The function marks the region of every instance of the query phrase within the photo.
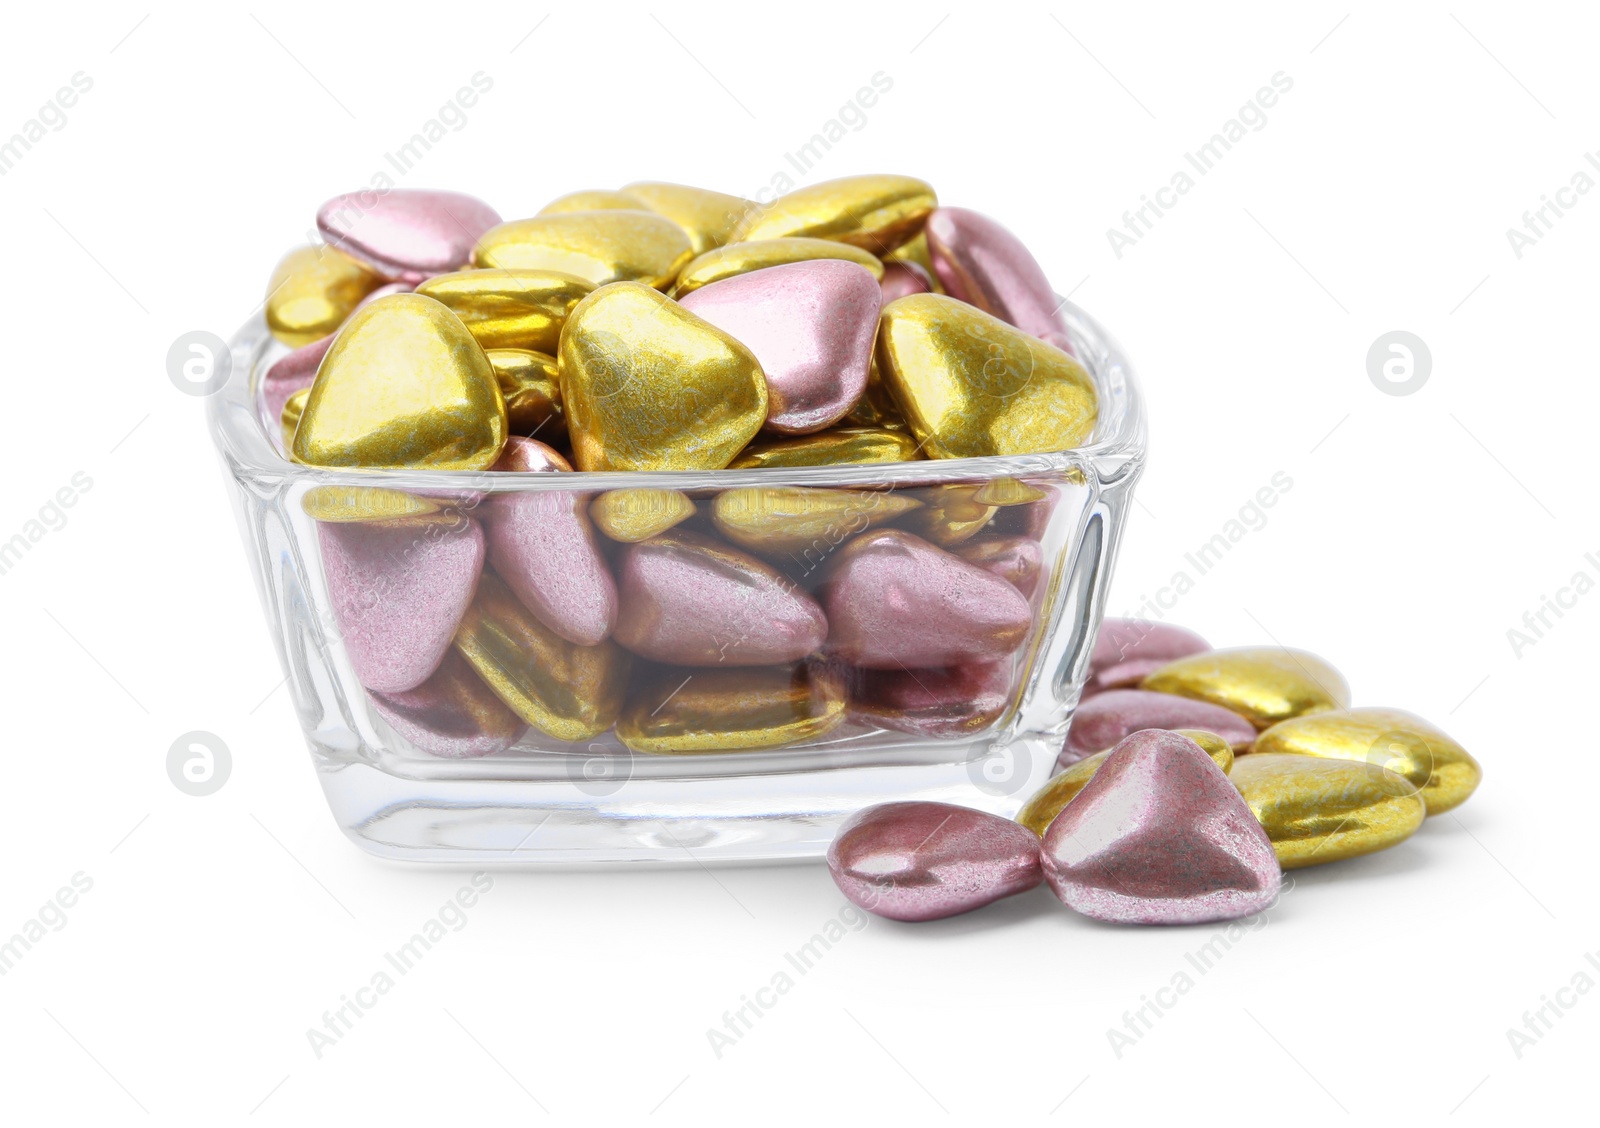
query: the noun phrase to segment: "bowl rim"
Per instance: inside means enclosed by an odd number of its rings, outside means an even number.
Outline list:
[[[341,468],[312,467],[290,461],[269,438],[257,406],[257,387],[269,366],[289,351],[269,333],[263,310],[258,310],[230,340],[231,370],[223,386],[206,398],[208,423],[214,444],[233,474],[265,489],[283,489],[296,485],[481,493],[554,489],[596,491],[631,489],[711,491],[770,486],[864,487],[931,485],[1077,471],[1106,486],[1144,463],[1147,438],[1146,408],[1134,372],[1121,347],[1102,326],[1079,307],[1063,298],[1060,309],[1077,356],[1089,373],[1098,394],[1098,414],[1091,442],[1061,451],[903,462],[707,470],[527,472]]]

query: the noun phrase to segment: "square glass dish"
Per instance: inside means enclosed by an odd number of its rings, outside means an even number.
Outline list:
[[[1092,441],[1073,450],[1024,456],[701,472],[523,473],[326,470],[291,463],[262,420],[257,397],[265,370],[288,351],[256,316],[231,342],[232,376],[208,401],[208,416],[269,624],[318,777],[339,826],[361,847],[384,858],[469,864],[762,861],[822,856],[840,822],[861,807],[886,800],[938,799],[1009,816],[1051,773],[1078,700],[1146,442],[1143,403],[1122,352],[1097,324],[1071,304],[1062,308],[1077,355],[1094,379],[1100,406]],[[489,755],[435,755],[471,747],[472,709],[429,713],[425,698],[382,699],[362,688],[347,640],[348,599],[333,599],[325,568],[363,527],[391,540],[379,565],[394,572],[364,590],[371,601],[418,587],[405,571],[430,539],[474,533],[505,499],[535,495],[561,509],[619,490],[664,490],[693,501],[693,513],[671,533],[758,557],[793,597],[819,609],[833,605],[840,561],[855,540],[910,535],[935,547],[933,580],[879,590],[866,631],[914,631],[930,655],[962,645],[948,638],[972,627],[942,612],[944,552],[1007,581],[1007,599],[1027,613],[1003,631],[1004,655],[947,666],[847,662],[833,639],[804,660],[776,665],[663,665],[633,656],[609,641],[594,649],[545,635],[486,564],[472,611],[474,664],[463,663],[465,628],[440,669],[505,721],[497,696],[534,724]],[[729,507],[754,502],[758,515],[790,512],[764,499],[814,498],[831,490],[821,523],[782,522],[773,545],[729,544]],[[493,676],[494,691],[472,672],[486,662],[508,675],[512,693]],[[612,568],[633,547],[598,537]],[[520,625],[494,624],[496,603]]]

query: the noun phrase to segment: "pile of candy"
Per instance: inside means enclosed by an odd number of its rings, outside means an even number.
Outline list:
[[[828,854],[829,869],[847,897],[868,910],[897,920],[924,921],[963,913],[1047,882],[1062,903],[1091,918],[1114,923],[1185,924],[1241,918],[1268,908],[1279,893],[1281,870],[1321,864],[1383,850],[1408,838],[1426,818],[1462,804],[1480,784],[1482,768],[1459,744],[1420,717],[1391,708],[1350,708],[1348,684],[1334,668],[1310,653],[1279,648],[1213,650],[1196,634],[1171,625],[1108,618],[1100,629],[1085,690],[1054,776],[1023,805],[1015,820],[937,802],[888,803],[860,811],[842,827]]]
[[[263,420],[295,461],[312,467],[470,471],[459,491],[318,485],[301,502],[317,525],[330,608],[354,673],[387,723],[419,750],[452,758],[504,752],[531,726],[558,742],[587,742],[609,731],[632,752],[673,754],[763,749],[814,741],[842,726],[971,740],[1005,713],[1050,579],[1040,546],[1058,498],[1049,476],[949,479],[935,473],[893,489],[751,487],[689,492],[654,487],[483,492],[483,474],[803,467],[1056,452],[1087,441],[1098,419],[1094,381],[1074,354],[1058,301],[1033,256],[1004,228],[975,212],[938,206],[933,189],[916,178],[875,174],[815,184],[766,205],[664,182],[568,194],[530,218],[505,222],[484,202],[455,193],[403,189],[336,196],[317,212],[324,244],[290,252],[271,276],[266,324],[291,351],[270,366],[258,387]]]

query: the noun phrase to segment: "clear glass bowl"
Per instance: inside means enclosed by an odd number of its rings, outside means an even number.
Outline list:
[[[862,806],[889,800],[938,799],[1009,816],[1051,773],[1083,684],[1128,507],[1145,455],[1144,409],[1129,366],[1107,333],[1071,304],[1063,309],[1079,357],[1091,372],[1101,400],[1093,442],[1074,450],[1036,455],[867,465],[704,472],[530,474],[323,470],[292,464],[263,427],[257,407],[257,386],[269,366],[286,352],[257,315],[232,341],[232,376],[209,400],[209,418],[260,594],[319,778],[337,822],[360,847],[386,858],[471,864],[757,861],[821,856],[841,821]],[[865,721],[853,704],[846,720],[808,742],[780,748],[669,755],[630,752],[611,731],[574,745],[531,728],[505,752],[474,759],[446,759],[417,749],[385,722],[354,675],[329,599],[317,527],[301,503],[315,487],[384,488],[452,501],[466,515],[502,494],[556,490],[589,492],[642,487],[684,491],[700,509],[690,526],[715,534],[706,518],[710,498],[727,489],[779,486],[894,491],[928,502],[991,485],[982,497],[1002,501],[981,533],[1032,536],[1041,547],[1042,569],[1030,595],[1032,630],[999,675],[1006,701],[953,738],[908,734]],[[795,580],[811,591],[825,568]],[[846,684],[853,695],[873,692],[856,677]]]

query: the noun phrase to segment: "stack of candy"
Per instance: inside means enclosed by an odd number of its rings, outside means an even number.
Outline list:
[[[1398,708],[1350,708],[1348,685],[1338,671],[1311,653],[1280,648],[1214,650],[1194,633],[1166,624],[1110,619],[1103,623],[1091,661],[1085,697],[1075,715],[1054,777],[1023,805],[1015,820],[938,802],[888,803],[861,811],[842,827],[827,856],[835,880],[852,902],[893,920],[922,921],[963,913],[1046,882],[1065,905],[1094,919],[1115,923],[1182,924],[1241,918],[1268,908],[1279,893],[1281,870],[1328,863],[1385,849],[1406,840],[1428,817],[1455,808],[1473,794],[1483,775],[1473,756],[1435,726]]]
[[[930,185],[908,176],[872,175],[814,184],[763,206],[720,193],[659,182],[569,193],[530,218],[506,222],[481,200],[447,191],[393,190],[336,196],[317,212],[324,244],[291,251],[271,276],[266,324],[289,351],[268,368],[258,388],[263,421],[295,462],[315,468],[458,471],[460,490],[323,484],[301,502],[317,525],[330,606],[352,670],[381,716],[414,747],[439,756],[484,756],[510,749],[532,725],[549,741],[583,743],[609,732],[634,753],[750,751],[818,741],[843,725],[970,741],[1007,709],[1050,579],[1040,543],[1057,497],[1048,478],[930,474],[895,488],[746,486],[689,492],[655,487],[483,489],[491,476],[815,467],[1034,454],[1072,449],[1092,437],[1098,409],[1094,380],[1076,356],[1055,295],[1032,254],[1004,228],[975,212],[939,206]]]

